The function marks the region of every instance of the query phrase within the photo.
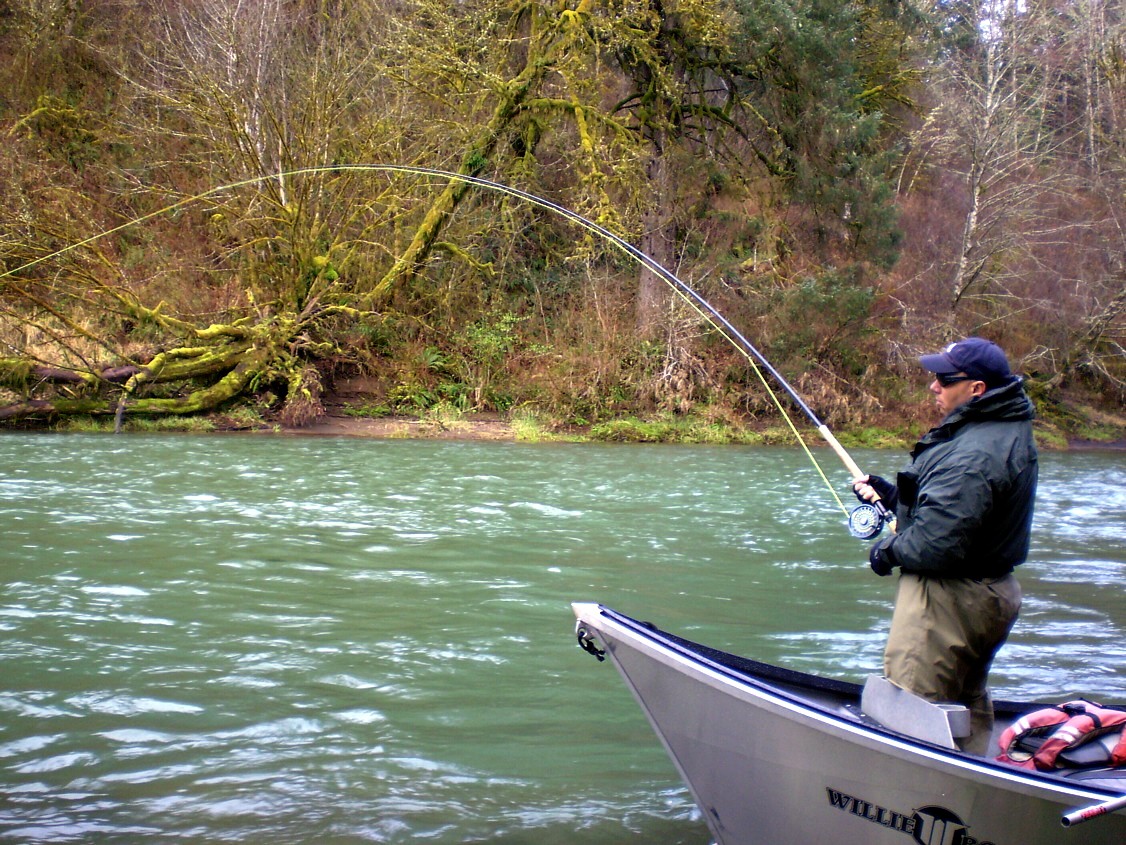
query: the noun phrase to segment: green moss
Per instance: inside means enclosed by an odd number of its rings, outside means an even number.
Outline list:
[[[551,419],[544,417],[532,410],[523,408],[511,416],[509,422],[515,441],[529,443],[552,442],[583,442],[589,439],[584,435],[568,431],[560,431],[557,423]]]
[[[208,417],[194,416],[172,416],[168,417],[156,417],[152,418],[138,417],[127,419],[123,426],[123,431],[136,432],[173,432],[196,433],[208,433],[216,431],[218,427],[214,421]]]
[[[50,426],[52,430],[61,432],[82,433],[89,433],[112,432],[114,427],[113,419],[109,417],[100,417],[81,415],[61,417]]]
[[[677,417],[669,415],[652,419],[624,418],[598,423],[590,428],[590,440],[607,442],[707,444],[761,444],[766,442],[764,435],[741,427],[695,417]]]
[[[122,431],[132,433],[155,432],[208,433],[216,431],[218,427],[212,419],[206,417],[173,415],[169,416],[147,417],[142,416],[126,417],[122,426]],[[62,417],[51,427],[54,431],[74,433],[112,433],[116,424],[112,415],[100,416],[77,415]]]
[[[377,402],[371,402],[355,405],[347,406],[341,409],[341,413],[350,417],[365,419],[373,419],[385,417],[393,415],[393,411],[391,407],[386,404]]]
[[[1069,441],[1076,440],[1107,443],[1126,438],[1126,419],[1120,414],[1105,410],[1100,410],[1080,401],[1048,398],[1034,382],[1030,393],[1036,402],[1037,418],[1034,424],[1038,442],[1046,448],[1067,449]]]
[[[672,426],[666,423],[639,420],[635,418],[626,418],[599,423],[591,427],[590,436],[593,440],[612,442],[662,442],[668,440],[672,430]]]
[[[917,439],[917,435],[906,429],[887,429],[875,427],[866,427],[858,429],[833,433],[844,448],[899,449],[911,446]]]
[[[1098,443],[1109,443],[1117,441],[1123,438],[1126,434],[1123,428],[1110,425],[1092,425],[1088,426],[1082,426],[1078,428],[1075,434],[1078,439]]]
[[[1045,426],[1037,426],[1034,430],[1034,434],[1037,445],[1040,449],[1049,450],[1066,450],[1068,447],[1068,436],[1058,429]]]

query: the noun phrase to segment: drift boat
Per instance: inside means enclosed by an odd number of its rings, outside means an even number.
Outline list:
[[[1126,770],[1095,765],[1042,773],[959,751],[955,740],[969,723],[965,708],[928,704],[874,676],[864,687],[775,667],[707,648],[596,604],[575,603],[579,645],[600,659],[608,656],[639,703],[694,798],[717,845],[993,845],[1126,845],[1126,776]],[[1001,730],[1019,717],[1050,705],[998,703],[994,749]]]

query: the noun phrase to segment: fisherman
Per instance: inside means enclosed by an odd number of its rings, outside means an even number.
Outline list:
[[[944,418],[913,447],[910,462],[893,483],[873,474],[855,482],[854,491],[861,501],[881,500],[897,515],[897,532],[871,546],[868,562],[880,577],[900,568],[897,596],[884,657],[884,673],[891,682],[931,701],[960,703],[971,709],[971,736],[960,741],[964,751],[986,754],[993,724],[993,707],[986,683],[991,664],[1015,622],[1021,605],[1021,590],[1012,570],[1027,559],[1039,462],[1032,432],[1033,406],[1000,347],[984,338],[969,337],[919,361],[935,377],[929,387]]]

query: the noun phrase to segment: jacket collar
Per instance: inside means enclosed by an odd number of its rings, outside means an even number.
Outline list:
[[[1031,421],[1034,417],[1034,407],[1024,390],[1021,379],[1015,379],[1008,384],[990,390],[953,411],[919,440],[911,453],[913,457],[933,445],[952,439],[959,430],[969,423],[989,421]]]

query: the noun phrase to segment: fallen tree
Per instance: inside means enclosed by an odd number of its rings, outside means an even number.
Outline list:
[[[311,361],[334,351],[331,345],[310,343],[305,332],[316,329],[316,321],[351,310],[335,308],[311,312],[304,320],[293,320],[292,315],[209,326],[204,329],[188,329],[187,343],[154,353],[139,363],[121,366],[64,368],[36,363],[22,357],[0,358],[0,384],[22,396],[0,407],[0,420],[69,415],[115,416],[118,430],[126,413],[149,415],[187,415],[212,411],[244,395],[254,387],[284,380],[286,400],[281,412],[282,422],[298,426],[320,415],[320,376]],[[171,386],[170,396],[145,395],[145,389],[154,385]],[[183,322],[164,318],[164,322],[185,329]]]

